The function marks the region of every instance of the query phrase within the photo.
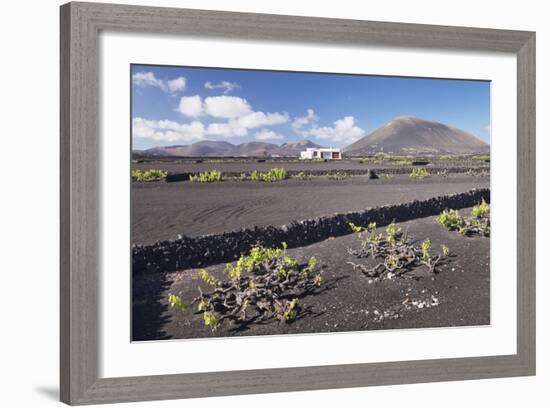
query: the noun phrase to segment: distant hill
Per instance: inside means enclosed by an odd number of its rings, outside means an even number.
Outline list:
[[[319,148],[324,147],[308,140],[303,140],[293,143],[284,143],[279,147],[279,151],[281,156],[299,156],[301,151],[303,151],[309,148]]]
[[[243,143],[236,146],[231,150],[230,150],[228,155],[233,156],[269,156],[274,154],[278,154],[279,146],[272,143],[252,141],[252,142]]]
[[[235,157],[241,156],[262,157],[276,156],[291,157],[298,157],[299,153],[309,147],[323,147],[308,140],[304,140],[294,143],[285,143],[280,146],[272,143],[255,141],[234,145],[228,142],[222,141],[202,141],[189,145],[177,145],[156,147],[144,150],[133,150],[133,156],[138,158],[143,157]]]
[[[380,152],[395,154],[460,154],[483,153],[490,151],[489,145],[476,137],[460,129],[451,127],[442,123],[425,120],[410,116],[399,116],[369,134],[343,149],[345,154],[351,156],[369,154]]]
[[[222,156],[227,152],[236,147],[233,144],[222,141],[202,141],[189,145],[179,145],[155,147],[150,149],[133,152],[143,156],[151,156],[156,157],[171,156],[180,157],[191,156],[195,157],[202,156]]]

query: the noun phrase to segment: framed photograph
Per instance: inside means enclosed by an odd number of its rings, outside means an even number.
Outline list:
[[[61,400],[72,405],[535,375],[535,34],[531,32],[71,2],[61,7]]]

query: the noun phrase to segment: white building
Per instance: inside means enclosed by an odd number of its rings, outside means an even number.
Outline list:
[[[319,159],[338,160],[342,158],[340,148],[306,148],[305,151],[300,152],[300,159]]]

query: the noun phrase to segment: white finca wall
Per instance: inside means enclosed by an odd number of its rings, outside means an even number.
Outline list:
[[[341,153],[339,148],[308,148],[300,153],[300,158],[303,159],[341,159]],[[333,157],[335,153],[338,157]]]

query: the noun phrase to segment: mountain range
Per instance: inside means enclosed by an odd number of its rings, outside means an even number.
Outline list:
[[[224,141],[202,141],[189,145],[177,145],[156,147],[144,150],[133,150],[134,157],[233,157],[244,156],[261,157],[265,156],[298,157],[300,152],[308,148],[320,148],[321,146],[308,140],[303,140],[293,143],[286,143],[279,145],[271,143],[255,141],[235,145]]]
[[[346,147],[342,149],[345,156],[358,156],[383,152],[393,154],[419,155],[426,154],[462,154],[487,153],[490,149],[489,145],[466,131],[437,122],[426,120],[411,116],[399,116],[388,122],[377,129]],[[281,145],[266,142],[254,141],[235,145],[225,141],[213,141],[205,140],[189,145],[159,146],[144,150],[133,150],[134,157],[236,157],[240,156],[263,157],[298,157],[300,152],[308,148],[318,148],[323,147],[308,140],[303,140],[293,143],[285,143]]]

